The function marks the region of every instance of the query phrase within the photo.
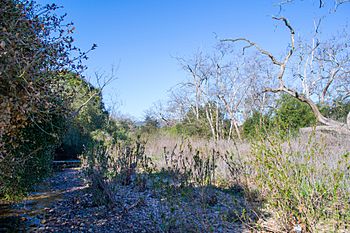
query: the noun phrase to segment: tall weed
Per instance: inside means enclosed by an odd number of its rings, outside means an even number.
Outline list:
[[[319,141],[315,140],[315,135],[310,135],[308,142],[298,142],[306,146],[300,147],[296,147],[293,140],[282,141],[279,137],[270,136],[252,144],[253,167],[255,171],[255,181],[265,198],[269,207],[276,215],[278,222],[284,229],[289,231],[298,225],[306,232],[337,232],[349,227],[350,217],[349,201],[350,191],[349,152],[333,158],[329,159],[329,153],[326,153],[324,140]]]

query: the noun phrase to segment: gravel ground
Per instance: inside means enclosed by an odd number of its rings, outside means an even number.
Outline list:
[[[26,226],[25,232],[144,232],[249,232],[242,223],[241,218],[245,203],[241,195],[227,192],[210,187],[204,188],[182,188],[174,186],[158,185],[166,183],[161,179],[147,183],[146,187],[140,188],[137,184],[124,185],[114,185],[113,190],[118,204],[113,208],[96,205],[90,189],[84,183],[80,169],[66,169],[49,179],[37,188],[37,192],[31,194],[30,199],[37,203],[31,207],[31,214],[19,215],[22,225]],[[53,194],[50,198],[46,197],[45,204],[41,203],[44,199],[43,194]],[[18,209],[22,205],[17,205]]]

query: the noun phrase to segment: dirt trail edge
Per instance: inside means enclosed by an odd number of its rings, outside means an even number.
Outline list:
[[[80,169],[74,168],[69,168],[56,173],[36,188],[36,192],[31,193],[25,201],[11,206],[2,206],[0,210],[0,232],[118,232],[122,233],[139,232],[230,232],[248,232],[246,228],[239,219],[245,209],[245,201],[237,192],[229,193],[213,188],[200,188],[182,189],[176,186],[164,186],[167,188],[159,188],[161,182],[169,183],[165,177],[158,177],[142,186],[136,184],[126,185],[116,184],[112,187],[117,205],[112,209],[103,205],[98,207],[89,187],[85,183]]]
[[[13,204],[0,204],[0,232],[36,232],[45,229],[45,217],[48,216],[48,213],[53,212],[56,207],[60,202],[78,195],[87,187],[84,183],[82,178],[80,168],[67,168],[56,172],[50,177],[46,179],[40,184],[34,187],[34,191],[29,194],[23,201]]]

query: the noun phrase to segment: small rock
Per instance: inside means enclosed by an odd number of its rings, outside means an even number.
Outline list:
[[[38,225],[34,222],[31,222],[29,226],[32,227],[34,227]]]

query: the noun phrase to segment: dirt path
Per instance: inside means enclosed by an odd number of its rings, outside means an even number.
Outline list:
[[[53,176],[46,179],[39,185],[34,188],[35,191],[30,193],[26,199],[19,203],[13,204],[0,205],[0,232],[22,232],[35,231],[43,227],[42,222],[45,222],[44,217],[47,211],[51,211],[53,206],[59,202],[76,195],[79,192],[86,187],[83,182],[79,169],[75,168],[68,168],[57,172],[55,172]]]
[[[36,192],[31,193],[25,201],[11,206],[2,206],[0,210],[0,232],[118,232],[122,233],[139,232],[220,232],[247,232],[243,224],[237,218],[244,210],[245,201],[239,194],[224,192],[214,188],[191,188],[183,189],[163,183],[164,178],[157,177],[152,181],[147,182],[146,186],[136,183],[128,185],[114,184],[113,189],[118,205],[111,209],[103,205],[98,207],[89,189],[84,183],[80,169],[71,168],[56,173],[36,188]]]

